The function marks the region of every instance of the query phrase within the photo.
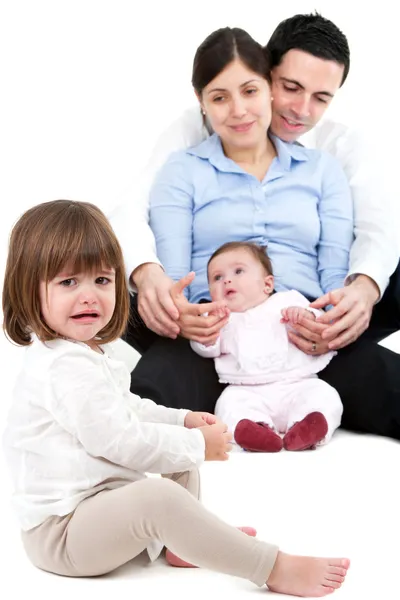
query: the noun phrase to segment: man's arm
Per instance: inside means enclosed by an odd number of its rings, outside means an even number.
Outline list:
[[[149,161],[139,180],[132,187],[122,200],[117,208],[109,215],[109,219],[123,249],[127,277],[133,290],[136,291],[136,283],[131,276],[135,271],[139,274],[139,267],[146,264],[160,265],[159,269],[161,273],[161,264],[157,256],[154,236],[149,226],[149,192],[157,173],[172,152],[198,144],[207,137],[208,133],[204,126],[199,108],[195,107],[184,112],[181,117],[170,125],[159,137]]]
[[[383,169],[383,164],[378,163],[379,152],[373,147],[372,138],[364,137],[359,131],[331,121],[324,121],[307,137],[301,140],[306,145],[310,144],[335,156],[344,170],[350,185],[354,207],[355,237],[350,253],[350,265],[345,284],[349,285],[359,274],[367,276],[375,283],[381,298],[388,284],[390,276],[396,268],[399,258],[399,248],[396,234],[395,219],[389,193],[385,188],[387,178]]]

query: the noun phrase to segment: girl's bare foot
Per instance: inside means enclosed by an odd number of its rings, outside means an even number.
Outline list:
[[[168,563],[173,566],[178,567],[184,567],[195,568],[196,566],[192,564],[185,561],[177,556],[167,549],[165,556]],[[245,527],[238,527],[239,530],[252,537],[256,537],[256,529],[249,527],[243,526]]]
[[[332,593],[341,586],[344,581],[350,563],[349,559],[341,558],[316,558],[291,555],[279,552],[273,569],[266,583],[269,589],[274,592],[303,597],[321,597]]]

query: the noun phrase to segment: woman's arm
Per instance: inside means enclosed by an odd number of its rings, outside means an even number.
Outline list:
[[[343,288],[348,271],[350,251],[354,236],[353,206],[348,182],[344,173],[338,162],[328,154],[324,154],[322,158],[324,162],[323,169],[321,197],[318,208],[320,220],[320,238],[318,246],[318,269],[321,287],[325,294],[316,302],[311,304],[312,308],[319,309],[329,305],[335,290]],[[331,318],[328,311],[315,321],[301,319],[299,323],[292,325],[298,335],[288,331],[290,341],[305,353],[312,354],[323,354],[334,348],[330,344],[330,340],[325,339],[326,333],[330,328]]]
[[[162,263],[167,274],[173,281],[177,281],[191,271],[192,239],[194,200],[194,186],[192,182],[192,172],[195,167],[193,163],[194,158],[182,151],[172,155],[162,168],[157,176],[153,185],[150,190],[149,198],[150,202],[149,223],[155,237],[157,251],[157,255]],[[185,296],[189,292],[185,290]]]
[[[191,273],[192,239],[194,200],[194,187],[191,181],[191,175],[196,158],[183,152],[179,152],[172,156],[161,170],[150,192],[150,224],[155,236],[158,255],[163,264],[167,274],[175,283],[168,289],[173,302],[179,313],[176,323],[179,327],[181,336],[206,344],[214,342],[220,330],[226,323],[228,319],[228,314],[224,309],[223,302],[217,302],[206,304],[189,304],[188,299],[188,287],[196,274]],[[206,312],[210,313],[207,317],[200,316]]]
[[[337,161],[327,154],[323,154],[322,159],[324,163],[323,167],[321,196],[318,207],[320,222],[320,237],[318,247],[318,269],[321,287],[324,293],[343,286],[346,277],[348,272],[350,249],[354,239],[353,205],[349,186],[345,174]]]

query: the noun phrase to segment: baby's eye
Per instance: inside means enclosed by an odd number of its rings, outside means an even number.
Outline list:
[[[215,275],[214,277],[214,281],[216,281],[216,282],[221,280],[222,278],[222,276],[220,275]]]
[[[243,273],[243,268],[236,268],[235,270],[235,274],[239,275],[239,274]]]

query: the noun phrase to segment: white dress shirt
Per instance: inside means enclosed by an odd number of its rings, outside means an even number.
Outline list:
[[[350,283],[357,274],[365,274],[372,278],[377,284],[382,295],[388,284],[390,276],[396,268],[399,258],[395,221],[388,194],[383,191],[382,172],[375,166],[376,162],[367,142],[359,131],[329,120],[324,120],[299,140],[305,146],[327,151],[337,158],[348,177],[354,205],[355,237],[350,256],[350,266],[346,283]],[[161,134],[146,169],[126,200],[122,202],[109,216],[113,227],[123,248],[128,279],[139,265],[146,263],[160,263],[157,257],[154,236],[148,224],[149,214],[149,191],[157,172],[172,152],[196,145],[208,137],[209,133],[204,125],[199,106],[187,110]]]
[[[42,523],[50,516],[63,516],[73,511],[82,500],[104,489],[113,489],[144,478],[146,473],[173,473],[194,469],[203,463],[205,455],[205,440],[199,429],[184,428],[184,419],[188,411],[168,408],[134,395],[129,391],[130,375],[126,365],[113,357],[113,344],[103,345],[104,354],[97,353],[82,343],[59,339],[44,344],[35,338],[31,346],[26,348],[21,372],[17,380],[4,436],[4,449],[14,486],[13,502],[22,530],[28,530]]]

